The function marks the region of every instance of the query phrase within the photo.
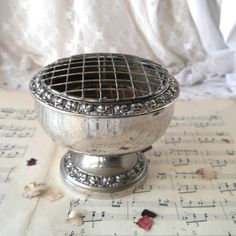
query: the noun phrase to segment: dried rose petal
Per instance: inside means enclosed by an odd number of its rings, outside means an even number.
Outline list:
[[[157,214],[156,213],[151,211],[147,209],[144,209],[141,214],[142,216],[146,216],[145,215],[149,217],[153,218],[157,217]]]
[[[65,222],[70,224],[72,225],[79,226],[83,225],[84,221],[83,220],[84,216],[75,211],[71,211],[68,216],[69,217],[65,219]]]
[[[42,197],[43,197],[51,201],[55,201],[58,200],[63,197],[63,194],[56,190],[57,189],[50,188],[44,184],[43,183],[39,183],[33,182],[24,187],[24,190],[23,197],[27,198]]]
[[[32,166],[37,164],[37,159],[33,158],[29,159],[31,160],[27,160],[27,166]]]
[[[205,168],[201,168],[199,169],[194,173],[200,175],[205,179],[209,180],[216,179],[217,175],[216,176],[216,171],[209,170],[203,169]]]
[[[63,196],[63,194],[57,190],[55,189],[49,188],[49,189],[45,191],[42,195],[42,197],[43,197],[49,200],[50,201],[56,201],[62,198]]]
[[[40,183],[38,184],[35,182],[33,182],[29,184],[24,187],[24,191],[23,196],[26,198],[32,198],[40,196],[43,192],[47,190],[47,188],[44,184]]]
[[[152,149],[152,146],[149,146],[145,148],[141,151],[143,153],[148,151]]]
[[[154,223],[154,222],[151,218],[146,215],[144,216],[137,221],[139,222],[135,223],[140,227],[147,231],[149,231]]]

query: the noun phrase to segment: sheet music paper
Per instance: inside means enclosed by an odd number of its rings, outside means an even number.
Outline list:
[[[235,123],[236,113],[236,105],[233,101],[225,100],[218,101],[178,102],[175,111],[175,116],[167,133],[163,138],[154,144],[152,149],[145,154],[149,161],[149,176],[144,186],[131,195],[120,199],[100,200],[94,200],[90,196],[84,197],[74,193],[67,189],[61,180],[58,166],[61,157],[66,150],[61,148],[57,149],[56,157],[53,162],[47,179],[65,193],[65,198],[50,205],[44,198],[40,200],[27,235],[87,236],[141,236],[145,235],[160,236],[236,236],[236,230],[236,127]],[[146,232],[134,223],[140,218],[141,211],[146,208],[159,214],[151,230]],[[70,209],[76,209],[85,215],[85,222],[81,227],[69,225],[64,221]],[[194,172],[200,168],[216,171],[218,178],[211,180],[204,179]]]
[[[38,202],[38,199],[24,199],[22,196],[24,186],[29,183],[35,181],[44,181],[53,156],[55,146],[39,126],[33,109],[32,98],[28,95],[1,91],[0,94],[0,236],[11,235],[25,235],[29,224],[32,218]],[[30,158],[34,158],[38,160],[37,166],[26,166],[27,162]]]
[[[146,235],[157,236],[236,236],[236,127],[235,123],[236,113],[236,102],[229,100],[186,102],[177,101],[175,112],[175,116],[166,134],[158,141],[145,154],[149,162],[149,176],[144,186],[131,195],[118,199],[96,200],[89,196],[83,196],[68,189],[61,180],[59,169],[60,160],[66,149],[56,146],[37,125],[32,109],[31,98],[27,96],[14,93],[4,93],[5,103],[1,98],[0,109],[0,200],[0,235],[69,236],[142,236]],[[24,199],[21,195],[24,185],[33,181],[42,181],[64,193],[64,197],[58,201],[50,202],[44,198]],[[148,209],[157,213],[158,217],[154,219],[155,223],[150,231],[146,232],[134,223],[139,219],[143,209]],[[76,209],[85,216],[83,226],[73,226],[64,222],[70,209]],[[205,179],[195,173],[200,168],[216,171],[217,178],[211,180]],[[37,166],[26,167],[26,160],[32,157],[38,159]],[[2,112],[2,108],[9,112]]]

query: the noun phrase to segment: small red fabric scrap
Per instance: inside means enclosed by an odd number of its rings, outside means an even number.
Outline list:
[[[146,215],[144,216],[138,220],[138,222],[136,223],[139,227],[145,229],[143,230],[149,231],[154,223],[154,222],[151,218]]]

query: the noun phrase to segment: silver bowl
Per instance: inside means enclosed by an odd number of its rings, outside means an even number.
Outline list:
[[[100,53],[98,54],[83,54],[61,59],[47,66],[31,80],[30,87],[35,99],[36,112],[40,123],[49,136],[59,144],[66,147],[70,150],[64,155],[61,161],[61,171],[63,179],[70,187],[77,191],[92,195],[96,197],[113,195],[118,196],[132,192],[142,184],[147,175],[147,162],[141,150],[151,145],[162,136],[168,127],[173,116],[174,104],[179,92],[179,86],[176,80],[162,67],[152,61],[129,55]]]

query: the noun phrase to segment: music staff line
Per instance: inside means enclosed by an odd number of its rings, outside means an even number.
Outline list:
[[[7,183],[11,182],[13,173],[14,173],[15,169],[15,167],[0,167],[0,183]]]
[[[221,150],[217,151],[213,150],[205,150],[189,149],[175,149],[171,148],[167,151],[156,151],[154,152],[156,156],[166,155],[175,156],[197,156],[201,155],[208,156],[214,156],[212,157],[219,156],[235,156],[236,158],[236,151],[231,149]]]
[[[170,128],[187,127],[192,126],[190,127],[199,128],[214,127],[219,126],[223,126],[224,124],[224,122],[222,118],[218,115],[215,115],[211,116],[189,116],[191,117],[183,116],[173,117],[173,119],[171,123],[170,124]]]
[[[158,217],[158,221],[182,221],[186,222],[187,225],[194,224],[198,225],[199,227],[199,223],[213,221],[229,221],[235,224],[236,224],[236,213],[227,214],[221,213],[222,214],[216,213],[193,213],[187,212],[179,213],[179,215],[174,214],[176,213],[170,213],[166,212],[164,213],[159,213]],[[127,214],[122,212],[114,212],[112,213],[104,211],[89,211],[88,208],[84,214],[84,223],[92,223],[94,228],[94,223],[96,222],[109,221],[114,221],[129,220],[133,221],[133,223],[137,222],[140,217],[140,213],[138,212],[130,212],[127,220]]]
[[[160,210],[167,207],[170,208],[174,208],[177,206],[178,208],[189,209],[194,208],[192,209],[200,208],[198,209],[213,208],[220,208],[222,207],[231,209],[236,207],[236,201],[232,200],[227,200],[226,198],[223,200],[204,200],[200,198],[198,199],[200,200],[191,200],[191,198],[185,198],[181,196],[180,198],[179,196],[179,201],[172,201],[167,198],[159,198],[158,197],[156,201],[151,200],[147,201],[140,200],[133,197],[133,199],[129,200],[117,199],[119,200],[111,200],[103,201],[99,200],[83,199],[83,200],[79,198],[71,201],[70,204],[70,210],[74,209],[73,208],[86,206],[93,207],[94,205],[98,205],[102,207],[103,209],[112,207],[113,209],[118,208],[127,208],[127,206],[131,207],[132,208],[143,208],[143,206],[147,207],[148,208],[156,208]],[[236,213],[236,208],[235,211]]]
[[[87,223],[91,222],[94,225],[95,222],[103,221],[116,220],[131,220],[135,223],[140,217],[140,213],[137,207],[143,208],[143,206],[155,208],[158,213],[158,221],[185,221],[187,225],[195,224],[199,227],[199,223],[211,221],[230,221],[236,225],[236,209],[232,210],[232,206],[228,206],[229,204],[227,200],[223,201],[204,201],[200,200],[195,202],[190,200],[186,201],[181,197],[180,202],[171,202],[167,199],[163,200],[159,199],[158,201],[154,202],[153,201],[147,202],[133,200],[133,201],[114,200],[110,201],[110,204],[100,201],[98,204],[103,207],[103,210],[97,211],[91,210],[96,201],[90,204],[87,200],[80,204],[80,199],[72,200],[70,203],[70,210],[79,207],[81,211],[85,205],[86,209],[84,212],[84,222]],[[211,209],[216,208],[220,208],[224,205],[221,204],[228,205],[224,208],[230,208],[227,212],[223,209],[220,213],[207,212],[207,208]],[[173,212],[164,211],[161,209],[168,207],[173,207],[177,205],[179,209],[177,215]],[[204,212],[189,212],[185,209],[199,209]],[[114,209],[111,213],[106,211],[107,207],[111,207]],[[122,210],[122,208],[129,208],[129,211]],[[163,206],[162,203],[168,204]],[[235,202],[233,202],[233,203],[235,207]]]
[[[72,231],[70,232],[62,232],[57,231],[57,235],[62,236],[146,236],[146,234],[141,234],[136,231],[130,234],[119,234],[115,233],[109,234],[94,234],[86,233],[83,229],[80,233]],[[177,232],[173,234],[165,234],[153,233],[155,234],[150,233],[147,235],[152,236],[212,236],[212,234],[199,234],[194,231],[190,233],[182,233]],[[233,233],[233,234],[229,231],[225,233],[217,233],[213,235],[215,236],[236,236],[236,234]]]
[[[10,144],[6,144],[0,143],[0,158],[22,158],[24,156],[27,149],[27,146],[23,145]]]
[[[208,151],[210,150],[194,152],[196,151],[194,150],[172,150],[168,151],[155,151],[152,153],[150,153],[150,157],[147,160],[153,164],[159,164],[157,165],[164,164],[168,165],[172,164],[174,166],[185,166],[195,164],[208,164],[213,168],[217,168],[217,167],[221,168],[226,166],[229,164],[235,164],[236,162],[236,154],[234,150],[218,151]]]
[[[200,225],[198,224],[202,222],[213,221],[233,221],[233,223],[236,223],[236,220],[234,220],[232,215],[231,214],[227,214],[227,219],[225,215],[226,214],[202,213],[191,213],[185,212],[187,213],[180,214],[180,218],[179,220],[177,215],[173,213],[160,213],[158,217],[158,221],[185,221],[187,225],[191,224],[195,223],[193,224]],[[115,220],[122,220],[126,219],[127,215],[124,213],[108,213],[104,211],[96,212],[93,211],[85,213],[84,222],[84,223],[104,221]],[[140,214],[138,213],[130,213],[129,220],[133,220],[134,224],[140,217]]]
[[[191,143],[206,144],[230,144],[234,143],[234,141],[231,137],[227,136],[207,136],[209,137],[204,136],[200,136],[196,137],[195,135],[186,137],[187,136],[170,136],[166,135],[162,137],[159,142],[161,143],[174,145],[179,144],[187,144]]]
[[[23,126],[17,125],[19,126],[11,125],[6,125],[0,124],[0,137],[20,138],[29,138],[33,136],[35,132],[36,128],[35,127]]]
[[[175,121],[186,121],[184,120],[193,121],[206,121],[210,122],[215,121],[222,121],[223,123],[223,120],[221,116],[217,114],[210,114],[212,115],[202,116],[174,116],[173,119]]]
[[[218,168],[222,169],[222,167],[225,167],[229,165],[230,164],[236,164],[236,160],[234,159],[212,159],[198,158],[200,159],[186,157],[172,158],[166,158],[168,157],[160,159],[162,158],[157,159],[153,158],[152,159],[148,158],[148,162],[153,164],[162,165],[173,165],[174,167],[183,166],[188,166],[196,164],[208,165],[212,167],[213,168]]]
[[[223,137],[227,137],[225,136],[231,137],[231,134],[229,132],[221,131],[215,131],[214,132],[206,131],[208,132],[204,131],[205,132],[201,131],[202,132],[197,131],[191,132],[193,131],[186,132],[188,131],[172,131],[171,129],[165,133],[165,136],[198,136],[213,137],[218,136]]]
[[[33,109],[17,109],[9,108],[5,107],[7,108],[1,108],[0,111],[0,119],[8,119],[25,120],[36,120],[36,115]]]
[[[157,171],[157,174],[151,174],[153,175],[149,178],[155,178],[155,177],[159,179],[166,179],[170,178],[175,179],[194,179],[201,180],[201,179],[208,180],[204,178],[204,176],[194,173],[196,172],[191,171],[187,172],[188,171],[177,171],[169,173]],[[225,173],[215,172],[217,173],[212,180],[232,179],[236,178],[236,173]]]
[[[218,183],[216,187],[215,185],[217,184],[194,184],[195,183],[187,184],[178,184],[180,183],[172,184],[153,184],[145,185],[136,190],[135,190],[134,194],[144,193],[151,192],[160,191],[158,190],[166,191],[177,190],[179,194],[184,195],[182,194],[187,194],[196,193],[200,191],[210,191],[214,190],[217,191],[222,194],[227,193],[228,193],[232,196],[234,196],[234,192],[236,191],[236,182],[231,183],[225,182],[220,182],[222,183]]]

